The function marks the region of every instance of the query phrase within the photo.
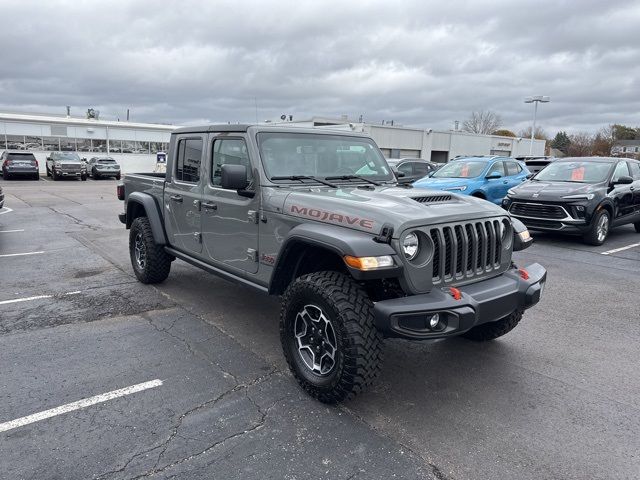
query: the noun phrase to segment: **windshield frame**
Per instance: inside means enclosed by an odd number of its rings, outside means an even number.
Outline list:
[[[339,132],[325,133],[316,132],[270,131],[260,131],[256,133],[256,143],[261,165],[266,179],[270,182],[276,185],[286,184],[289,185],[301,185],[294,180],[279,179],[281,180],[272,180],[272,177],[295,175],[304,175],[313,176],[323,180],[327,177],[341,176],[338,171],[332,172],[327,175],[312,175],[299,172],[275,173],[270,172],[268,163],[265,159],[263,148],[263,143],[270,138],[289,138],[293,139],[303,137],[314,137],[313,140],[343,140],[346,142],[356,142],[370,145],[371,149],[378,161],[378,165],[383,167],[389,172],[385,175],[380,174],[370,175],[356,171],[349,175],[361,176],[369,180],[385,183],[397,183],[395,175],[391,167],[377,145],[369,136],[346,135]],[[348,184],[355,185],[358,183],[370,183],[365,180],[343,180],[338,179],[330,182],[342,185]],[[310,184],[314,179],[308,179]],[[317,184],[322,182],[315,181]]]
[[[561,161],[555,161],[550,163],[535,174],[535,176],[530,180],[552,182],[572,183],[576,184],[591,185],[607,182],[616,166],[618,162],[594,161],[578,160],[569,161],[565,160]],[[609,166],[603,178],[595,181],[562,180],[561,179],[545,178],[539,178],[540,175],[548,169],[558,168],[565,164],[570,164],[572,163],[577,163],[585,165],[607,165]]]

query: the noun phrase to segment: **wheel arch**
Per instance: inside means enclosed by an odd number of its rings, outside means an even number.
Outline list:
[[[145,215],[149,220],[152,230],[155,243],[159,245],[165,245],[168,243],[159,207],[154,197],[148,194],[140,192],[132,192],[127,199],[126,220],[126,228],[129,229],[133,221],[137,218]]]
[[[329,225],[313,224],[303,224],[293,228],[282,245],[271,279],[269,289],[270,294],[281,295],[292,281],[304,274],[328,270],[346,273],[357,280],[367,280],[381,278],[397,277],[401,271],[400,262],[396,260],[397,267],[376,271],[364,272],[347,266],[344,260],[344,256],[373,256],[390,255],[396,258],[395,252],[391,246],[385,243],[378,243],[374,241],[372,235],[357,231]]]

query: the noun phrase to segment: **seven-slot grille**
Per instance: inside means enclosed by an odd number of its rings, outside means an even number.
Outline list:
[[[445,282],[449,280],[472,278],[501,268],[502,254],[501,220],[496,219],[442,226],[430,229],[429,234],[434,246],[432,279],[434,284]]]
[[[528,203],[514,202],[511,206],[509,211],[514,215],[518,216],[548,219],[562,219],[568,216],[567,212],[560,206],[535,203]]]

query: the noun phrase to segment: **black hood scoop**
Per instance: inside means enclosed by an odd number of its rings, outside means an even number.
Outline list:
[[[413,200],[420,203],[437,203],[448,202],[452,200],[452,196],[448,194],[442,194],[440,195],[434,195],[415,197],[409,197]]]

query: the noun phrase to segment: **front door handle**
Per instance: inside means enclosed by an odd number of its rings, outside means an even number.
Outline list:
[[[215,203],[209,202],[205,202],[203,203],[202,204],[202,208],[204,208],[206,210],[217,210],[217,206]]]
[[[635,187],[631,186],[630,189],[632,191],[636,190],[635,189]]]
[[[182,203],[183,201],[183,197],[180,195],[171,195],[170,198],[171,200],[176,202],[178,203]]]

